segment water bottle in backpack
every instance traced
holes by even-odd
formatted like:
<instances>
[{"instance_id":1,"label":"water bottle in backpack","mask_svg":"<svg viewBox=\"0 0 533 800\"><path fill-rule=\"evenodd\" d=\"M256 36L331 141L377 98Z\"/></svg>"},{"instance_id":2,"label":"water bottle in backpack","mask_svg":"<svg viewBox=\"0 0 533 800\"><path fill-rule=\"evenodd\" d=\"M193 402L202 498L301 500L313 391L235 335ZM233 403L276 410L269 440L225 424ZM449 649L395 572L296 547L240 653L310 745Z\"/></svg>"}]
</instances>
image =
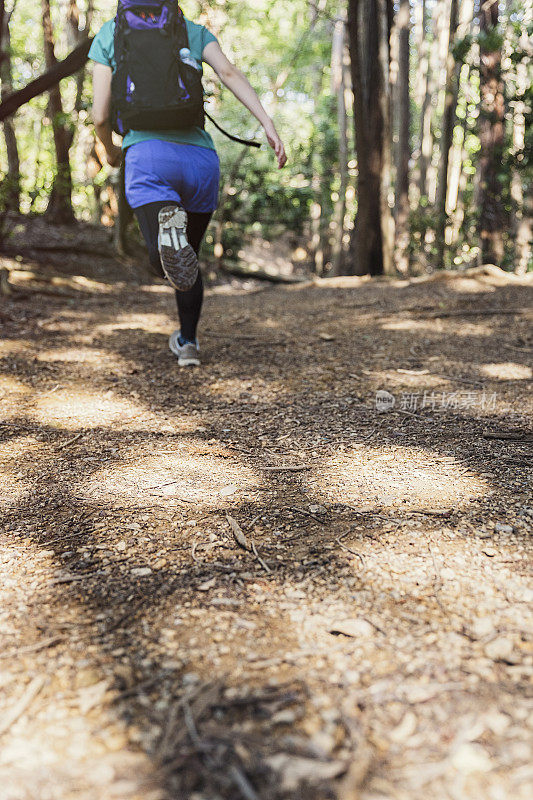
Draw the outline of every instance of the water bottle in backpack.
<instances>
[{"instance_id":1,"label":"water bottle in backpack","mask_svg":"<svg viewBox=\"0 0 533 800\"><path fill-rule=\"evenodd\" d=\"M197 61L192 57L190 49L186 47L182 47L179 52L180 59L183 63L188 65L192 67L197 70L200 70L201 68Z\"/></svg>"}]
</instances>

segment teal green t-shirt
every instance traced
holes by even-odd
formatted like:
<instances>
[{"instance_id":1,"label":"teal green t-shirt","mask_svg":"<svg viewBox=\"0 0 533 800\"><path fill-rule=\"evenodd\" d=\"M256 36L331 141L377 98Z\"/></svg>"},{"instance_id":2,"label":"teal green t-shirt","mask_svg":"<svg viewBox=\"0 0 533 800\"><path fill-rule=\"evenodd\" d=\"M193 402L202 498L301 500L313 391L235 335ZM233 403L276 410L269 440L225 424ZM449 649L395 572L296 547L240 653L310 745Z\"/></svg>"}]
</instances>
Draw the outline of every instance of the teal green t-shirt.
<instances>
[{"instance_id":1,"label":"teal green t-shirt","mask_svg":"<svg viewBox=\"0 0 533 800\"><path fill-rule=\"evenodd\" d=\"M122 147L126 148L139 142L152 139L158 139L185 144L197 145L215 150L213 141L209 133L199 127L193 127L189 129L157 131L128 131L123 139ZM111 67L114 71L116 67L114 55L114 38L115 20L111 19L104 24L94 38L89 51L89 58L97 62ZM217 41L216 37L203 26L186 19L187 30L191 55L199 63L203 62L202 56L205 46L212 41Z\"/></svg>"}]
</instances>

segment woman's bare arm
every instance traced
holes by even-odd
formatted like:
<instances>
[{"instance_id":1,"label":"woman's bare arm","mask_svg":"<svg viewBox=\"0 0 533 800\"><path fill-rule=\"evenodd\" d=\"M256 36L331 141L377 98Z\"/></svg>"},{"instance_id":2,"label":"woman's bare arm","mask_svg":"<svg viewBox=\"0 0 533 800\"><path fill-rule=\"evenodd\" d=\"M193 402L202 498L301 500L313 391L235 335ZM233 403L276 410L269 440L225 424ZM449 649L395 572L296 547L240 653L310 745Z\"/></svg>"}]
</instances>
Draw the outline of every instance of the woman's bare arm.
<instances>
[{"instance_id":1,"label":"woman's bare arm","mask_svg":"<svg viewBox=\"0 0 533 800\"><path fill-rule=\"evenodd\" d=\"M265 110L255 91L243 73L233 64L229 60L222 51L218 42L212 41L205 46L202 57L215 71L224 85L228 87L237 98L258 120L264 129L269 143L276 155L279 169L283 167L287 160L283 143L278 134L272 120Z\"/></svg>"},{"instance_id":2,"label":"woman's bare arm","mask_svg":"<svg viewBox=\"0 0 533 800\"><path fill-rule=\"evenodd\" d=\"M99 63L95 63L93 73L93 93L92 116L98 138L102 141L106 151L106 156L108 163L112 166L119 166L121 155L121 148L113 143L112 136L112 130L110 122L111 84L112 70L109 66Z\"/></svg>"}]
</instances>

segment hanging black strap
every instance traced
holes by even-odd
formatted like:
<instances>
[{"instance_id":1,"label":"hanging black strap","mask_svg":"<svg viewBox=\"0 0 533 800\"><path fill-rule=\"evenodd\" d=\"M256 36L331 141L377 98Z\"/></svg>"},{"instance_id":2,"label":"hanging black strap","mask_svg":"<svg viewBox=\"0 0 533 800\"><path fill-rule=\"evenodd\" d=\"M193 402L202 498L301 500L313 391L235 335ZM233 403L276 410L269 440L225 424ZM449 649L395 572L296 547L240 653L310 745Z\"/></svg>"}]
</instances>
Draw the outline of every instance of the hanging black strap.
<instances>
[{"instance_id":1,"label":"hanging black strap","mask_svg":"<svg viewBox=\"0 0 533 800\"><path fill-rule=\"evenodd\" d=\"M245 140L229 133L225 130L210 116L208 112L204 108L205 114L210 121L214 124L217 129L227 137L232 140L244 145L257 148L261 147L261 143L253 140Z\"/></svg>"}]
</instances>

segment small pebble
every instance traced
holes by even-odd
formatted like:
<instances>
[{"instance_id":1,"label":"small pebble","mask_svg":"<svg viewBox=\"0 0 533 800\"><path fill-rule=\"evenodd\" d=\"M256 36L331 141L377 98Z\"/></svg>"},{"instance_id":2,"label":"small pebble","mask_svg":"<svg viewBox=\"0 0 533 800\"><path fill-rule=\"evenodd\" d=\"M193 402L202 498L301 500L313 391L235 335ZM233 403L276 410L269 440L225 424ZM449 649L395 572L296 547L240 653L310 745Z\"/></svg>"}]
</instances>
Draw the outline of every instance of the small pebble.
<instances>
[{"instance_id":1,"label":"small pebble","mask_svg":"<svg viewBox=\"0 0 533 800\"><path fill-rule=\"evenodd\" d=\"M150 575L152 572L151 568L147 567L140 567L138 568L134 568L130 571L132 575L140 577Z\"/></svg>"}]
</instances>

